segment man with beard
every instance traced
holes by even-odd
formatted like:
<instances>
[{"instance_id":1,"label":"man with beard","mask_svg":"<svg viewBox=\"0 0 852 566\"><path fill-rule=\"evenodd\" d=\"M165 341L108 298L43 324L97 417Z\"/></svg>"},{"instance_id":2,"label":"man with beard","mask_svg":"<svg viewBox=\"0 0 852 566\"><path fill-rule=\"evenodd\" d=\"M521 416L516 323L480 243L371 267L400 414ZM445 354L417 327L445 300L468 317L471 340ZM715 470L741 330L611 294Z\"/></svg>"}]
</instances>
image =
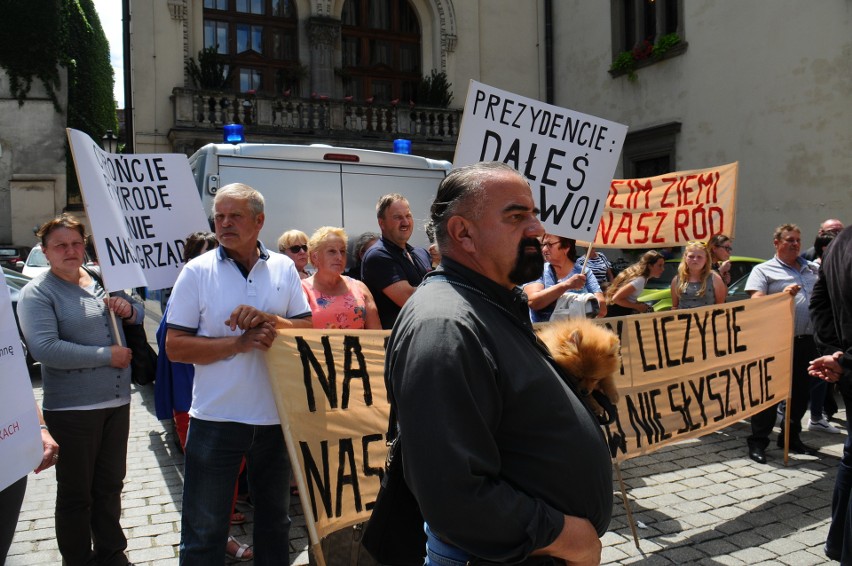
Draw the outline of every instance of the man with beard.
<instances>
[{"instance_id":1,"label":"man with beard","mask_svg":"<svg viewBox=\"0 0 852 566\"><path fill-rule=\"evenodd\" d=\"M532 332L526 297L517 286L536 277L544 268L538 238L544 233L527 181L508 165L491 162L456 169L441 182L430 216L443 261L402 308L386 351L386 381L398 420L405 479L420 506L426 525L426 564L461 565L473 560L529 564L599 564L601 549L600 538L608 527L612 509L611 462L599 425Z\"/></svg>"}]
</instances>

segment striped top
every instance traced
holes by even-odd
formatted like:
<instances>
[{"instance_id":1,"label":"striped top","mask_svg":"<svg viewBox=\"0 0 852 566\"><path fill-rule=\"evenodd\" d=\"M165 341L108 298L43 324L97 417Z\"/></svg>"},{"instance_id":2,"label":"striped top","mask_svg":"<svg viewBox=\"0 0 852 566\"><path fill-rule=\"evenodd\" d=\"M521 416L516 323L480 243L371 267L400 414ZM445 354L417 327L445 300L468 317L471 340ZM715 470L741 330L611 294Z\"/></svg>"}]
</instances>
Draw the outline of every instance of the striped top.
<instances>
[{"instance_id":1,"label":"striped top","mask_svg":"<svg viewBox=\"0 0 852 566\"><path fill-rule=\"evenodd\" d=\"M111 367L111 346L115 343L104 299L107 295L99 284L88 290L59 278L48 270L35 278L21 290L17 310L21 327L31 354L41 365L44 395L43 406L45 410L56 410L114 403L126 404L130 399L130 367L120 369ZM144 313L142 305L122 292L116 293L130 301L136 313L136 323L141 323ZM119 319L121 338L125 344L122 326Z\"/></svg>"}]
</instances>

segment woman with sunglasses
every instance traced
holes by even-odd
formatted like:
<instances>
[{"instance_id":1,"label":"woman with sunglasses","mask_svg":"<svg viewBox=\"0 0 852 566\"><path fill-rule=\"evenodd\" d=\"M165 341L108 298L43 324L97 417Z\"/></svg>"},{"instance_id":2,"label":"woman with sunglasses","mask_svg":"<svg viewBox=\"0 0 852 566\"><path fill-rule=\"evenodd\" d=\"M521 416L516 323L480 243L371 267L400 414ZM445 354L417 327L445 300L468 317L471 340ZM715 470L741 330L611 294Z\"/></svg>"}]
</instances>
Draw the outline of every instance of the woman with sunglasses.
<instances>
[{"instance_id":1,"label":"woman with sunglasses","mask_svg":"<svg viewBox=\"0 0 852 566\"><path fill-rule=\"evenodd\" d=\"M577 254L575 240L546 233L542 240L541 246L545 262L542 277L524 285L523 290L527 294L532 322L545 322L549 321L559 298L566 292L591 293L595 295L600 306L599 317L606 316L606 307L603 294L596 278L589 272L583 273L581 264L577 263Z\"/></svg>"},{"instance_id":2,"label":"woman with sunglasses","mask_svg":"<svg viewBox=\"0 0 852 566\"><path fill-rule=\"evenodd\" d=\"M726 287L731 284L731 267L730 258L733 250L732 245L732 240L727 236L723 234L716 234L709 239L707 247L710 251L711 257L712 269L720 275L722 280Z\"/></svg>"},{"instance_id":3,"label":"woman with sunglasses","mask_svg":"<svg viewBox=\"0 0 852 566\"><path fill-rule=\"evenodd\" d=\"M685 309L708 305L724 303L727 289L720 275L711 269L711 263L710 254L704 242L691 241L687 243L682 260L679 265L677 274L673 279L671 285L672 309Z\"/></svg>"},{"instance_id":4,"label":"woman with sunglasses","mask_svg":"<svg viewBox=\"0 0 852 566\"><path fill-rule=\"evenodd\" d=\"M305 279L311 276L311 272L307 269L308 261L308 237L304 232L297 230L288 230L281 235L278 240L278 247L279 251L293 260L297 270L301 279Z\"/></svg>"}]
</instances>

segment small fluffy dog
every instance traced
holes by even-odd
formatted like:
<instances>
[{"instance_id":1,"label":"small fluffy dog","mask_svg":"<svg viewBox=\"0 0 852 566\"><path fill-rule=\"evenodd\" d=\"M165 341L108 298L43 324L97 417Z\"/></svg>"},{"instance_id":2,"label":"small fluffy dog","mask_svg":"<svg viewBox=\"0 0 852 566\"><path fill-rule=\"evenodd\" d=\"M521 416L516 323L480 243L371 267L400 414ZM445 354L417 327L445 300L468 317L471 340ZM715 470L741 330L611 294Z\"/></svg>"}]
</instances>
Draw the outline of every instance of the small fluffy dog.
<instances>
[{"instance_id":1,"label":"small fluffy dog","mask_svg":"<svg viewBox=\"0 0 852 566\"><path fill-rule=\"evenodd\" d=\"M538 326L536 331L540 338L547 346L556 362L576 381L579 391L594 413L604 417L605 411L592 395L592 390L599 390L615 405L619 399L615 379L621 365L620 344L617 336L607 328L584 318L568 318Z\"/></svg>"}]
</instances>

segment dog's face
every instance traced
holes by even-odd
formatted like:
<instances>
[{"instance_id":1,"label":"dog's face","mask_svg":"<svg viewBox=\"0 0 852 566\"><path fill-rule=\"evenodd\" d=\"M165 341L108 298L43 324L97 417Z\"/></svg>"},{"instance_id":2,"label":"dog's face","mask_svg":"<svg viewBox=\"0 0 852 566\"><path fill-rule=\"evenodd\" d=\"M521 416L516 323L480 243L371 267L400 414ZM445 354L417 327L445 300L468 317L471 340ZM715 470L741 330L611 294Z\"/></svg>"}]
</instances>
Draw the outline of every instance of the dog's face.
<instances>
[{"instance_id":1,"label":"dog's face","mask_svg":"<svg viewBox=\"0 0 852 566\"><path fill-rule=\"evenodd\" d=\"M539 331L540 336L550 350L556 362L568 373L577 380L582 394L588 394L602 380L615 375L620 368L621 358L619 350L619 341L616 335L606 328L586 319L566 319L549 324Z\"/></svg>"}]
</instances>

